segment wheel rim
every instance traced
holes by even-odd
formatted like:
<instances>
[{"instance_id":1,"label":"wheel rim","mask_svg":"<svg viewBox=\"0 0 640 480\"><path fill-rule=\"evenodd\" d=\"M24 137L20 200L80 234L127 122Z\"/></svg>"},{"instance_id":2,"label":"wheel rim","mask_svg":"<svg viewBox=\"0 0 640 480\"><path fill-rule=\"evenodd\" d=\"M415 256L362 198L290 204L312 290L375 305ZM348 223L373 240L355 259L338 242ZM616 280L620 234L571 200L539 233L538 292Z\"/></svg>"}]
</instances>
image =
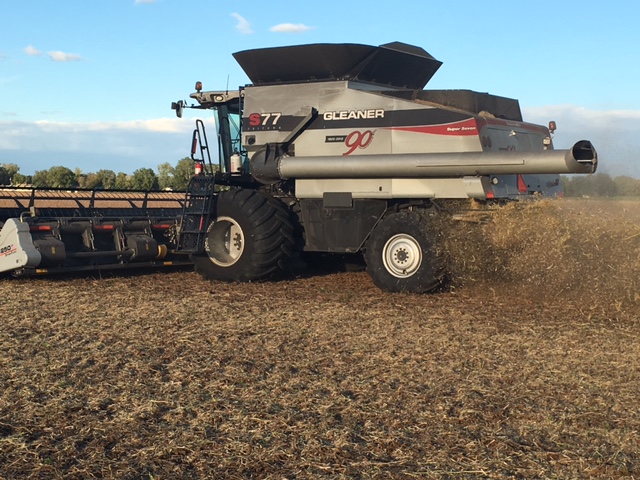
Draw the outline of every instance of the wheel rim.
<instances>
[{"instance_id":1,"label":"wheel rim","mask_svg":"<svg viewBox=\"0 0 640 480\"><path fill-rule=\"evenodd\" d=\"M229 217L219 217L209 227L205 244L205 249L210 260L215 264L222 267L228 267L236 263L241 257L244 250L244 235L241 227L235 220Z\"/></svg>"},{"instance_id":2,"label":"wheel rim","mask_svg":"<svg viewBox=\"0 0 640 480\"><path fill-rule=\"evenodd\" d=\"M419 244L414 237L406 234L399 234L390 238L386 243L383 249L383 262L385 267L390 274L398 278L406 278L412 276L420 268L422 261L422 250Z\"/></svg>"}]
</instances>

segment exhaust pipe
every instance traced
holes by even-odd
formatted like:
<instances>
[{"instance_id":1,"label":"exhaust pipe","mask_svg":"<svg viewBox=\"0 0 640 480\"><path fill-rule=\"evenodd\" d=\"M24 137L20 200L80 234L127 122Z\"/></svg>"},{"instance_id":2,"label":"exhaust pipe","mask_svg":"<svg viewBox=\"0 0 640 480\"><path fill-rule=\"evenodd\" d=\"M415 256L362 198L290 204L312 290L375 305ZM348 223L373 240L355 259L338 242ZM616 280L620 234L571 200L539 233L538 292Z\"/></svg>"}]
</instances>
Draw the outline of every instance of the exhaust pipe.
<instances>
[{"instance_id":1,"label":"exhaust pipe","mask_svg":"<svg viewBox=\"0 0 640 480\"><path fill-rule=\"evenodd\" d=\"M594 173L597 168L597 152L589 141L581 140L568 150L548 150L533 152L506 152L494 153L476 152L340 156L298 157L280 156L275 163L265 162L260 168L253 171L254 175L258 173L263 181L268 179L307 178L424 178L455 177L512 174L585 174Z\"/></svg>"}]
</instances>

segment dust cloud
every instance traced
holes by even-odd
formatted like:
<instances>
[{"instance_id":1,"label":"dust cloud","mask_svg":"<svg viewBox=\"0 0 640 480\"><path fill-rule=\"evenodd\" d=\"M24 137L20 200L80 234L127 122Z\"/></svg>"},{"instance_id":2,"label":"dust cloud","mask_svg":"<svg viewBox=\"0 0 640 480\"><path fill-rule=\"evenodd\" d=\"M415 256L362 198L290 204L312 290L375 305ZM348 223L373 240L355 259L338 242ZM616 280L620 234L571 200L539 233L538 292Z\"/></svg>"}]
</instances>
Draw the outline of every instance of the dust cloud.
<instances>
[{"instance_id":1,"label":"dust cloud","mask_svg":"<svg viewBox=\"0 0 640 480\"><path fill-rule=\"evenodd\" d=\"M617 308L640 307L640 282L637 277L640 270L640 201L628 201L581 199L558 199L516 203L474 211L456 217L459 221L440 221L441 242L451 275L452 288L471 286L489 288L497 294L523 295L544 301L561 299L582 300L586 307L604 306Z\"/></svg>"}]
</instances>

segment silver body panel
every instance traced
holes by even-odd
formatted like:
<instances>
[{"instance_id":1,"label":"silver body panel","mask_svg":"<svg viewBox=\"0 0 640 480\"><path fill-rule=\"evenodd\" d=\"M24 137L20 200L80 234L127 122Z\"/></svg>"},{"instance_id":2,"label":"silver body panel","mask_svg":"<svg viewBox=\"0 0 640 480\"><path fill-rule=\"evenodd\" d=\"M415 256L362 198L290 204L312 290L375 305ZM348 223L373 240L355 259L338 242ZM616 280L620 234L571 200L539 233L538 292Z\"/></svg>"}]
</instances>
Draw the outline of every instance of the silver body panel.
<instances>
[{"instance_id":1,"label":"silver body panel","mask_svg":"<svg viewBox=\"0 0 640 480\"><path fill-rule=\"evenodd\" d=\"M423 198L433 199L444 198L461 199L468 198L485 199L490 186L488 177L464 177L462 178L440 178L436 179L420 178L390 178L368 179L364 178L352 179L296 179L296 193L299 198L321 198L328 193L334 193L349 192L354 199L400 199L404 198L417 199Z\"/></svg>"},{"instance_id":2,"label":"silver body panel","mask_svg":"<svg viewBox=\"0 0 640 480\"><path fill-rule=\"evenodd\" d=\"M41 255L34 245L32 239L29 225L20 221L14 217L6 220L0 232L0 272L6 272L26 267L35 267L39 265L41 261Z\"/></svg>"}]
</instances>

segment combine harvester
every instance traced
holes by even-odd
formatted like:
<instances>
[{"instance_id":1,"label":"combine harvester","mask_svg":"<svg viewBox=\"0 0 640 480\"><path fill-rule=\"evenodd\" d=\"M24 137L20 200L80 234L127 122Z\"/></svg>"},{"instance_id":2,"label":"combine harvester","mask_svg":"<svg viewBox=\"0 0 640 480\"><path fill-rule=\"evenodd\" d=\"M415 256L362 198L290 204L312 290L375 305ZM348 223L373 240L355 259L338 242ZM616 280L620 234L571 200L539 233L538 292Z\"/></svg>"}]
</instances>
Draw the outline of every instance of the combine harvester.
<instances>
[{"instance_id":1,"label":"combine harvester","mask_svg":"<svg viewBox=\"0 0 640 480\"><path fill-rule=\"evenodd\" d=\"M218 160L213 164L203 121L197 119L192 144L195 171L181 209L153 211L146 207L110 215L114 241L101 229L106 215L97 205L79 213L82 218L73 235L63 234L76 216L72 211L43 213L22 204L0 219L6 224L0 235L0 248L5 249L0 270L39 272L43 261L61 271L70 268L103 268L161 263L157 256L174 259L190 257L197 271L207 278L228 281L259 281L289 272L304 252L363 254L368 274L380 288L391 291L426 292L438 286L446 272L432 225L435 215L450 215L462 209L460 199L474 199L483 203L529 198L535 194L558 195L561 190L558 174L595 172L598 157L590 142L581 140L568 150L553 150L553 123L549 128L524 122L517 100L466 90L422 90L441 64L423 49L399 42L376 47L356 44L320 44L252 50L235 53L235 57L253 83L234 91L203 91L200 81L191 97L198 103L174 102L172 107L180 117L185 108L212 110L215 117ZM69 252L61 257L42 252L51 246ZM16 261L33 251L33 261ZM52 227L43 240L41 227ZM139 225L127 234L126 225Z\"/></svg>"}]
</instances>

